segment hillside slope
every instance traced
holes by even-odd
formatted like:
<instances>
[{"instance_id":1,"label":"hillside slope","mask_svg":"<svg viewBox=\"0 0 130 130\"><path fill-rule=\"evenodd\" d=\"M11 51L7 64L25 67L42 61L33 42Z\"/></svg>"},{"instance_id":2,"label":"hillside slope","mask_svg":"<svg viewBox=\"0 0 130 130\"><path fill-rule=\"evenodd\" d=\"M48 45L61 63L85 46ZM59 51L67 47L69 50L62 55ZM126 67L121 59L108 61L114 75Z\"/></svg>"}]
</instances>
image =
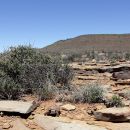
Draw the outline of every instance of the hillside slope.
<instances>
[{"instance_id":1,"label":"hillside slope","mask_svg":"<svg viewBox=\"0 0 130 130\"><path fill-rule=\"evenodd\" d=\"M69 39L65 40L63 40L56 42L53 44L46 47L42 49L43 51L52 52L69 53L76 52L80 53L89 50L96 50L115 51L130 51L130 34L96 34L98 35L94 34L96 35L84 35Z\"/></svg>"}]
</instances>

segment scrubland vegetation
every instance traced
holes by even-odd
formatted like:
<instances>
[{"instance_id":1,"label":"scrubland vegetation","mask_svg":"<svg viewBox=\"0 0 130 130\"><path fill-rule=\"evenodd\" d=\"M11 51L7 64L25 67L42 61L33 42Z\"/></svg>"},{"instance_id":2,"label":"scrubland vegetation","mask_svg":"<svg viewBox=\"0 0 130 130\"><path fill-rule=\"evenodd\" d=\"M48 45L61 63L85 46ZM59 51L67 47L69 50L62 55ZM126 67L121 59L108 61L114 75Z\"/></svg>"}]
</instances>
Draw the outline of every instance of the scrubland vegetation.
<instances>
[{"instance_id":1,"label":"scrubland vegetation","mask_svg":"<svg viewBox=\"0 0 130 130\"><path fill-rule=\"evenodd\" d=\"M113 95L111 99L108 100L106 106L109 107L123 107L122 99L118 96L117 95Z\"/></svg>"},{"instance_id":2,"label":"scrubland vegetation","mask_svg":"<svg viewBox=\"0 0 130 130\"><path fill-rule=\"evenodd\" d=\"M91 51L87 51L83 53L75 53L66 55L66 57L64 57L65 62L84 62L89 61L94 59L98 62L108 62L115 63L117 61L127 60L126 61L130 60L130 52L114 51L116 52L110 51L99 51L93 50Z\"/></svg>"},{"instance_id":3,"label":"scrubland vegetation","mask_svg":"<svg viewBox=\"0 0 130 130\"><path fill-rule=\"evenodd\" d=\"M30 46L19 46L17 47L11 48L7 51L1 54L0 67L0 98L3 99L15 100L20 98L24 94L33 94L37 95L40 100L45 100L54 98L56 95L56 100L59 101L68 101L77 103L78 102L86 102L90 103L101 102L101 101L103 97L103 92L102 88L99 87L99 85L89 85L78 89L71 85L70 83L73 78L74 74L72 68L70 68L67 64L63 63L61 57L47 55L39 52L34 49Z\"/></svg>"},{"instance_id":4,"label":"scrubland vegetation","mask_svg":"<svg viewBox=\"0 0 130 130\"><path fill-rule=\"evenodd\" d=\"M44 100L53 98L54 95L58 90L61 87L66 88L66 86L69 86L70 79L71 81L73 77L73 73L70 67L66 64L62 64L62 61L60 57L53 57L49 55L43 54L35 50L30 46L19 46L17 47L11 48L7 51L2 54L1 53L0 68L0 98L3 99L18 99L24 94L37 94L40 99Z\"/></svg>"},{"instance_id":5,"label":"scrubland vegetation","mask_svg":"<svg viewBox=\"0 0 130 130\"><path fill-rule=\"evenodd\" d=\"M21 98L22 96L31 94L37 96L39 100L45 100L54 99L58 102L84 103L100 103L104 102L104 90L101 86L100 84L96 83L88 84L84 86L79 87L75 87L74 85L70 84L74 77L74 73L73 69L66 63L77 61L83 62L84 61L91 60L95 59L96 61L105 60L111 60L109 61L113 62L116 60L120 60L127 59L127 61L130 57L129 53L120 54L122 53L104 52L100 53L95 51L87 52L83 55L79 54L74 54L66 56L54 55L50 55L46 53L41 52L35 49L30 46L19 46L17 47L11 48L7 51L6 51L1 54L0 63L0 99L17 100ZM107 107L111 107L115 106L118 107L122 106L122 102L119 96L113 96L111 100L108 101Z\"/></svg>"}]
</instances>

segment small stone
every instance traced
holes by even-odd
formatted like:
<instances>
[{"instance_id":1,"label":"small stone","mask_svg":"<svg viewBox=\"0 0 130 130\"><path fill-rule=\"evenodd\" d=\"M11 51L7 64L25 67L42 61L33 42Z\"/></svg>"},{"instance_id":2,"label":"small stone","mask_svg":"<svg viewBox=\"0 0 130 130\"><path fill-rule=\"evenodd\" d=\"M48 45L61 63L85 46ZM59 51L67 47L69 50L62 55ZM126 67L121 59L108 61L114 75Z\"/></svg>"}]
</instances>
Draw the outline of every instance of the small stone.
<instances>
[{"instance_id":1,"label":"small stone","mask_svg":"<svg viewBox=\"0 0 130 130\"><path fill-rule=\"evenodd\" d=\"M91 110L87 110L87 112L89 115L93 115L93 111Z\"/></svg>"},{"instance_id":2,"label":"small stone","mask_svg":"<svg viewBox=\"0 0 130 130\"><path fill-rule=\"evenodd\" d=\"M56 103L56 106L60 106L59 107L63 105L63 103Z\"/></svg>"},{"instance_id":3,"label":"small stone","mask_svg":"<svg viewBox=\"0 0 130 130\"><path fill-rule=\"evenodd\" d=\"M7 120L5 119L1 121L4 123L7 123Z\"/></svg>"},{"instance_id":4,"label":"small stone","mask_svg":"<svg viewBox=\"0 0 130 130\"><path fill-rule=\"evenodd\" d=\"M28 119L33 120L34 118L33 114L32 116L31 114L28 118Z\"/></svg>"},{"instance_id":5,"label":"small stone","mask_svg":"<svg viewBox=\"0 0 130 130\"><path fill-rule=\"evenodd\" d=\"M68 104L61 106L61 108L62 110L71 111L75 110L77 108L75 106L70 104Z\"/></svg>"},{"instance_id":6,"label":"small stone","mask_svg":"<svg viewBox=\"0 0 130 130\"><path fill-rule=\"evenodd\" d=\"M31 129L37 129L37 125L34 123L29 123L28 127Z\"/></svg>"},{"instance_id":7,"label":"small stone","mask_svg":"<svg viewBox=\"0 0 130 130\"><path fill-rule=\"evenodd\" d=\"M85 119L85 115L83 114L79 114L75 116L76 120L84 120Z\"/></svg>"},{"instance_id":8,"label":"small stone","mask_svg":"<svg viewBox=\"0 0 130 130\"><path fill-rule=\"evenodd\" d=\"M26 122L24 123L27 128L29 125L29 124L30 123Z\"/></svg>"},{"instance_id":9,"label":"small stone","mask_svg":"<svg viewBox=\"0 0 130 130\"><path fill-rule=\"evenodd\" d=\"M104 109L105 106L103 105L97 105L96 108L96 110L99 110Z\"/></svg>"},{"instance_id":10,"label":"small stone","mask_svg":"<svg viewBox=\"0 0 130 130\"><path fill-rule=\"evenodd\" d=\"M41 113L41 111L37 111L34 113L39 114Z\"/></svg>"},{"instance_id":11,"label":"small stone","mask_svg":"<svg viewBox=\"0 0 130 130\"><path fill-rule=\"evenodd\" d=\"M130 100L126 101L123 102L124 106L130 107Z\"/></svg>"},{"instance_id":12,"label":"small stone","mask_svg":"<svg viewBox=\"0 0 130 130\"><path fill-rule=\"evenodd\" d=\"M3 117L4 115L4 113L2 112L0 112L0 116Z\"/></svg>"},{"instance_id":13,"label":"small stone","mask_svg":"<svg viewBox=\"0 0 130 130\"><path fill-rule=\"evenodd\" d=\"M12 126L8 123L4 123L2 127L4 129L8 129Z\"/></svg>"},{"instance_id":14,"label":"small stone","mask_svg":"<svg viewBox=\"0 0 130 130\"><path fill-rule=\"evenodd\" d=\"M96 63L96 60L94 59L92 59L92 63Z\"/></svg>"},{"instance_id":15,"label":"small stone","mask_svg":"<svg viewBox=\"0 0 130 130\"><path fill-rule=\"evenodd\" d=\"M42 108L41 106L41 110L45 110L45 109L44 105Z\"/></svg>"},{"instance_id":16,"label":"small stone","mask_svg":"<svg viewBox=\"0 0 130 130\"><path fill-rule=\"evenodd\" d=\"M73 115L68 115L66 116L70 119L74 119Z\"/></svg>"}]
</instances>

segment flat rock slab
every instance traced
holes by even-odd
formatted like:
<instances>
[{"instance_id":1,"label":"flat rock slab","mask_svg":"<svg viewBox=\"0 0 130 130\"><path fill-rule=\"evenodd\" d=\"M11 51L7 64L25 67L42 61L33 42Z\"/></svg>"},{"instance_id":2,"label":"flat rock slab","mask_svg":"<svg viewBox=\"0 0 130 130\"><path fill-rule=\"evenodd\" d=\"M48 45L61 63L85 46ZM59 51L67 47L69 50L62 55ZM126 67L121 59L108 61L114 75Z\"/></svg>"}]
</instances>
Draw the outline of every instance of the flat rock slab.
<instances>
[{"instance_id":1,"label":"flat rock slab","mask_svg":"<svg viewBox=\"0 0 130 130\"><path fill-rule=\"evenodd\" d=\"M121 65L111 66L104 66L106 67L102 66L92 66L88 67L88 66L85 68L83 68L87 71L90 70L95 70L99 72L99 73L110 72L108 73L118 72L123 70L127 70L125 69L130 70L130 64L119 64Z\"/></svg>"},{"instance_id":2,"label":"flat rock slab","mask_svg":"<svg viewBox=\"0 0 130 130\"><path fill-rule=\"evenodd\" d=\"M119 123L120 122L117 123L113 122L115 123L111 122L97 121L89 121L91 122L87 122L91 124L96 124L96 125L104 127L108 129L109 130L130 130L130 123L129 122Z\"/></svg>"},{"instance_id":3,"label":"flat rock slab","mask_svg":"<svg viewBox=\"0 0 130 130\"><path fill-rule=\"evenodd\" d=\"M40 115L36 115L35 119L34 120L35 122L45 130L108 130L105 128L92 125L89 125L84 122L76 121L73 120L73 121L68 120L68 121L61 118L56 117L52 118L54 117L49 117Z\"/></svg>"},{"instance_id":4,"label":"flat rock slab","mask_svg":"<svg viewBox=\"0 0 130 130\"><path fill-rule=\"evenodd\" d=\"M17 119L17 120L13 122L13 128L8 129L10 130L32 130L28 128L24 125L24 124L20 119Z\"/></svg>"},{"instance_id":5,"label":"flat rock slab","mask_svg":"<svg viewBox=\"0 0 130 130\"><path fill-rule=\"evenodd\" d=\"M130 85L130 79L126 79L128 80L120 80L115 83L116 85L120 84L118 85Z\"/></svg>"},{"instance_id":6,"label":"flat rock slab","mask_svg":"<svg viewBox=\"0 0 130 130\"><path fill-rule=\"evenodd\" d=\"M0 101L0 111L3 112L12 112L24 114L27 114L33 111L38 105L35 101L29 102L15 101Z\"/></svg>"},{"instance_id":7,"label":"flat rock slab","mask_svg":"<svg viewBox=\"0 0 130 130\"><path fill-rule=\"evenodd\" d=\"M128 107L125 107L121 108L108 108L96 111L95 113L94 111L94 115L97 120L107 121L116 122L122 122L129 121L130 119L130 108Z\"/></svg>"}]
</instances>

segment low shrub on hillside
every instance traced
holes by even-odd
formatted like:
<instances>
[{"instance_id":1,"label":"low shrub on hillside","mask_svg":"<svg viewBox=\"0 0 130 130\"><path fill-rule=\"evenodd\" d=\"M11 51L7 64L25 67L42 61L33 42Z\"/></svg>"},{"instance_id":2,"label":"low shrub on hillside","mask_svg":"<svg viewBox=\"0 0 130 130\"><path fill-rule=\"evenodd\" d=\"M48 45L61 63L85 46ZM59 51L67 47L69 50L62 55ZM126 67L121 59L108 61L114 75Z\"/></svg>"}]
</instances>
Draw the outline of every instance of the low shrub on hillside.
<instances>
[{"instance_id":1,"label":"low shrub on hillside","mask_svg":"<svg viewBox=\"0 0 130 130\"><path fill-rule=\"evenodd\" d=\"M107 107L122 107L123 105L122 101L120 97L116 95L113 95L112 98L107 101L106 104Z\"/></svg>"},{"instance_id":2,"label":"low shrub on hillside","mask_svg":"<svg viewBox=\"0 0 130 130\"><path fill-rule=\"evenodd\" d=\"M104 94L103 88L98 85L100 84L89 84L89 85L84 87L83 90L83 102L92 103L98 103L102 102L103 96L103 92Z\"/></svg>"},{"instance_id":3,"label":"low shrub on hillside","mask_svg":"<svg viewBox=\"0 0 130 130\"><path fill-rule=\"evenodd\" d=\"M103 98L104 94L104 91L102 87L101 88L99 84L90 84L76 89L73 88L71 92L70 90L67 94L63 93L65 94L60 94L60 96L58 96L57 101L63 101L77 103L100 103L102 102L104 97Z\"/></svg>"},{"instance_id":4,"label":"low shrub on hillside","mask_svg":"<svg viewBox=\"0 0 130 130\"><path fill-rule=\"evenodd\" d=\"M57 88L51 84L49 83L45 83L47 84L44 84L40 87L38 89L34 89L35 91L36 96L37 95L39 100L46 100L53 99L55 96L57 92Z\"/></svg>"},{"instance_id":5,"label":"low shrub on hillside","mask_svg":"<svg viewBox=\"0 0 130 130\"><path fill-rule=\"evenodd\" d=\"M69 90L69 86L70 82L73 78L74 74L71 68L72 67L67 66L69 65L65 65L63 66L62 66L60 70L58 72L58 83L59 83L63 86L67 87Z\"/></svg>"},{"instance_id":6,"label":"low shrub on hillside","mask_svg":"<svg viewBox=\"0 0 130 130\"><path fill-rule=\"evenodd\" d=\"M126 52L125 54L125 58L126 60L130 60L130 53Z\"/></svg>"},{"instance_id":7,"label":"low shrub on hillside","mask_svg":"<svg viewBox=\"0 0 130 130\"><path fill-rule=\"evenodd\" d=\"M7 77L1 77L0 80L0 99L6 100L4 99L13 100L19 99L22 95L22 89L20 85L21 84L16 83L14 80L9 77L5 76Z\"/></svg>"},{"instance_id":8,"label":"low shrub on hillside","mask_svg":"<svg viewBox=\"0 0 130 130\"><path fill-rule=\"evenodd\" d=\"M81 88L74 91L72 95L72 102L77 103L84 103L84 98L85 98L83 94L84 93L82 87Z\"/></svg>"}]
</instances>

